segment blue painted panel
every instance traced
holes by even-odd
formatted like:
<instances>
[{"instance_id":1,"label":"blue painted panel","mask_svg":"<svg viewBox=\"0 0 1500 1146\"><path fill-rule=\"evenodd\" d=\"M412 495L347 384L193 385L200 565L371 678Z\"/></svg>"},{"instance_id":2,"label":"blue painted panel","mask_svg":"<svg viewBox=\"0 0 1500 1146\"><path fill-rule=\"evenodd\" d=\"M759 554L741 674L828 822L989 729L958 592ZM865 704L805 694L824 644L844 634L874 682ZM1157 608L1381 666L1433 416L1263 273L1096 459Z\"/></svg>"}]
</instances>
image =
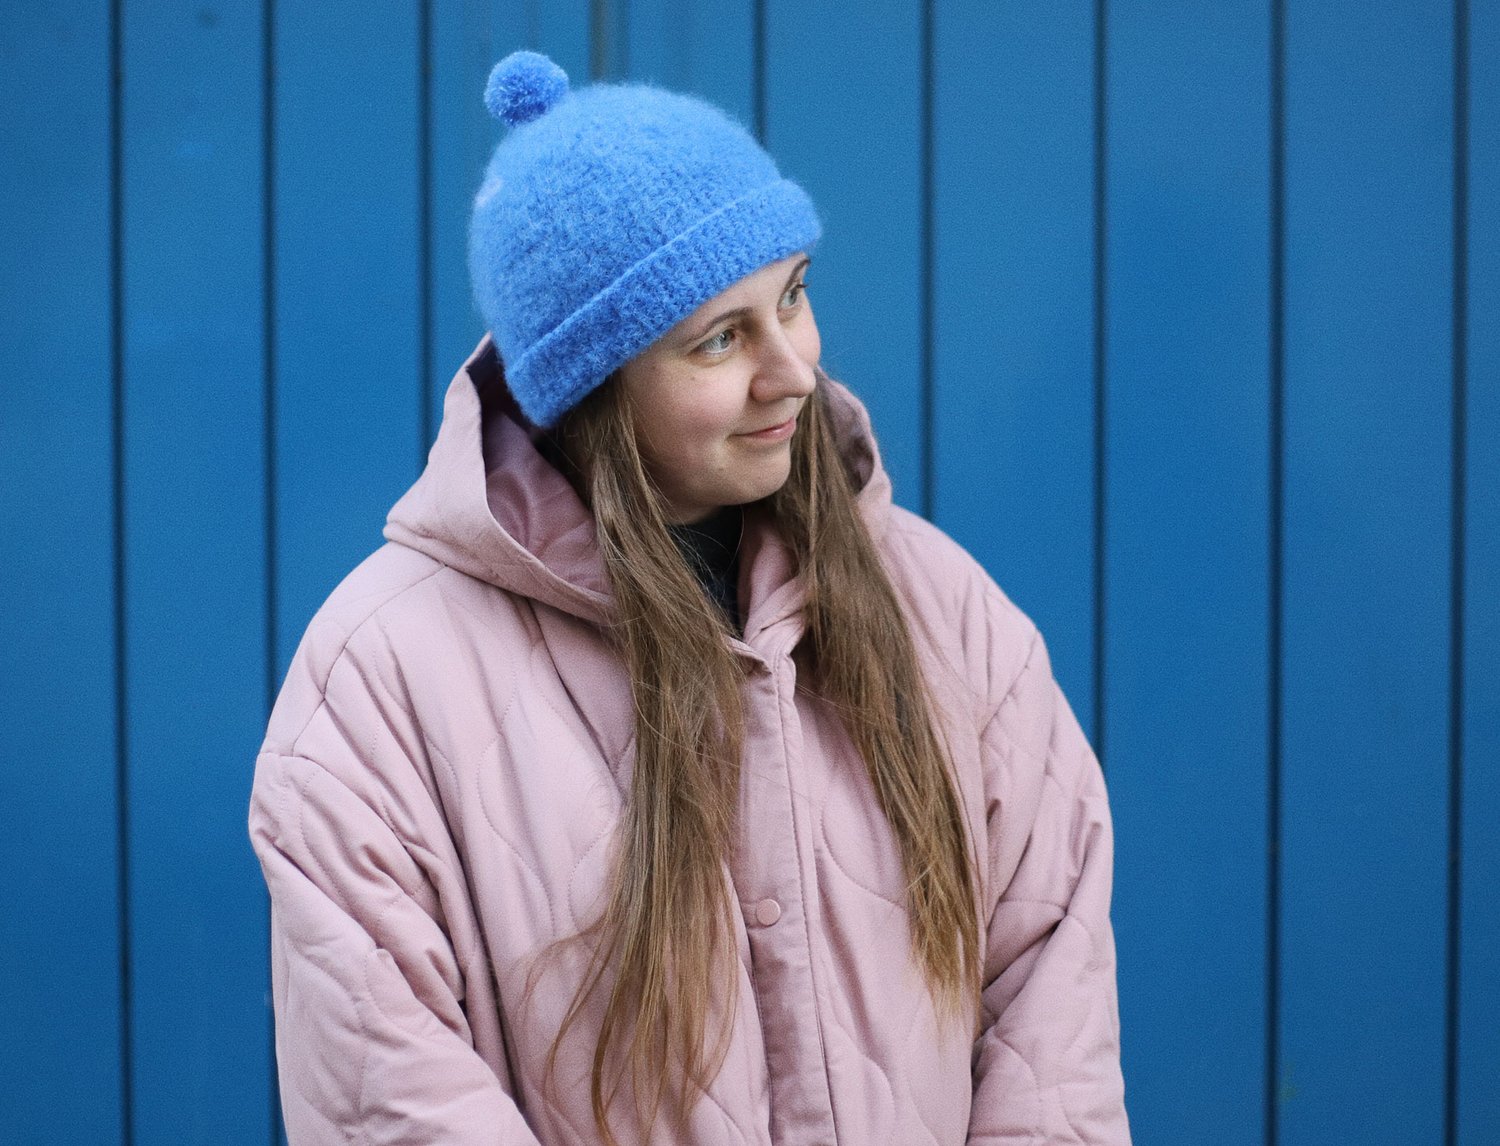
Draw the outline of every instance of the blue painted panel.
<instances>
[{"instance_id":1,"label":"blue painted panel","mask_svg":"<svg viewBox=\"0 0 1500 1146\"><path fill-rule=\"evenodd\" d=\"M108 1142L121 1137L122 1084L116 785L110 218L111 27L107 3L23 5L7 14L0 44L0 215L6 222L0 289L5 305L0 350L0 490L0 529L11 542L0 570L5 605L0 610L0 806L7 810L0 852L10 902L0 919L0 1007L6 1033L0 1044L4 1134L15 1142Z\"/></svg>"},{"instance_id":2,"label":"blue painted panel","mask_svg":"<svg viewBox=\"0 0 1500 1146\"><path fill-rule=\"evenodd\" d=\"M808 276L809 294L822 336L823 367L849 385L869 406L885 464L894 479L896 500L913 509L922 507L920 222L921 218L919 5L912 0L883 0L861 5L773 2L767 2L766 61L767 145L785 174L803 184L816 203L825 229Z\"/></svg>"},{"instance_id":3,"label":"blue painted panel","mask_svg":"<svg viewBox=\"0 0 1500 1146\"><path fill-rule=\"evenodd\" d=\"M581 85L587 83L591 75L591 38L590 34L591 0L528 0L526 7L532 47L548 55L566 71L574 84Z\"/></svg>"},{"instance_id":4,"label":"blue painted panel","mask_svg":"<svg viewBox=\"0 0 1500 1146\"><path fill-rule=\"evenodd\" d=\"M1458 1146L1490 1146L1500 1125L1500 943L1500 723L1500 2L1477 0L1470 9L1470 83L1468 252L1467 479L1464 663L1465 704L1462 737L1464 762L1460 976L1458 1123Z\"/></svg>"},{"instance_id":5,"label":"blue painted panel","mask_svg":"<svg viewBox=\"0 0 1500 1146\"><path fill-rule=\"evenodd\" d=\"M754 5L748 0L714 3L697 0L631 0L626 6L628 17L627 57L629 78L653 82L673 90L696 93L718 105L753 130L755 111Z\"/></svg>"},{"instance_id":6,"label":"blue painted panel","mask_svg":"<svg viewBox=\"0 0 1500 1146\"><path fill-rule=\"evenodd\" d=\"M1452 31L1447 10L1416 2L1384 4L1377 20L1364 3L1289 5L1286 38L1286 401L1280 1138L1282 1146L1344 1142L1439 1142L1443 1126L1448 768L1450 481Z\"/></svg>"},{"instance_id":7,"label":"blue painted panel","mask_svg":"<svg viewBox=\"0 0 1500 1146\"><path fill-rule=\"evenodd\" d=\"M458 4L432 5L429 48L431 148L429 175L431 214L428 235L431 247L429 288L432 302L429 372L429 423L433 438L441 421L443 399L448 383L483 333L483 323L472 301L467 264L467 231L472 202L491 152L503 132L500 124L487 114L482 97L488 74L498 60L527 41L525 13L512 4L496 5L486 0L465 0Z\"/></svg>"},{"instance_id":8,"label":"blue painted panel","mask_svg":"<svg viewBox=\"0 0 1500 1146\"><path fill-rule=\"evenodd\" d=\"M595 77L616 83L632 76L630 54L631 42L632 5L629 0L605 0L603 4L591 5L590 36L591 61L595 66Z\"/></svg>"},{"instance_id":9,"label":"blue painted panel","mask_svg":"<svg viewBox=\"0 0 1500 1146\"><path fill-rule=\"evenodd\" d=\"M217 6L179 3L130 8L124 26L124 129L125 462L129 801L134 1143L266 1142L269 1132L269 1013L266 1006L266 896L243 828L255 747L264 729L266 684L262 157L262 14L258 3Z\"/></svg>"},{"instance_id":10,"label":"blue painted panel","mask_svg":"<svg viewBox=\"0 0 1500 1146\"><path fill-rule=\"evenodd\" d=\"M935 6L934 271L934 518L976 556L1045 633L1059 680L1086 728L1093 720L1094 317L1093 133L1094 5L1080 0L1028 10L972 0Z\"/></svg>"},{"instance_id":11,"label":"blue painted panel","mask_svg":"<svg viewBox=\"0 0 1500 1146\"><path fill-rule=\"evenodd\" d=\"M419 428L424 395L421 390L418 103L420 53L416 4L405 0L368 4L342 2L278 6L275 33L275 147L276 497L277 671L282 674L307 622L326 595L350 568L378 545L387 509L413 480L426 450Z\"/></svg>"},{"instance_id":12,"label":"blue painted panel","mask_svg":"<svg viewBox=\"0 0 1500 1146\"><path fill-rule=\"evenodd\" d=\"M1109 23L1107 430L1107 744L1117 846L1115 903L1126 1075L1134 1136L1140 1141L1258 1145L1264 1142L1266 981L1269 473L1269 27L1263 3L1178 3L1112 8Z\"/></svg>"}]
</instances>

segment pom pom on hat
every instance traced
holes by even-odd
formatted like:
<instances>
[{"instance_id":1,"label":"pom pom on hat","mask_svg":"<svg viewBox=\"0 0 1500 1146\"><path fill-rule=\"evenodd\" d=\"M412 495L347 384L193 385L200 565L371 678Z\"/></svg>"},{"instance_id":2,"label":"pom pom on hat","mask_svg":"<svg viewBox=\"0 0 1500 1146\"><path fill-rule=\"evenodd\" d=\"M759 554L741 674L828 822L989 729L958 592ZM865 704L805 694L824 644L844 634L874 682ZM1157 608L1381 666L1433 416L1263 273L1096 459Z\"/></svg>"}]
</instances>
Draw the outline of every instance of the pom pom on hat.
<instances>
[{"instance_id":1,"label":"pom pom on hat","mask_svg":"<svg viewBox=\"0 0 1500 1146\"><path fill-rule=\"evenodd\" d=\"M490 75L485 92L485 102L490 113L511 128L538 118L556 104L569 90L569 79L565 71L547 56L531 51L521 50L512 53L496 64Z\"/></svg>"}]
</instances>

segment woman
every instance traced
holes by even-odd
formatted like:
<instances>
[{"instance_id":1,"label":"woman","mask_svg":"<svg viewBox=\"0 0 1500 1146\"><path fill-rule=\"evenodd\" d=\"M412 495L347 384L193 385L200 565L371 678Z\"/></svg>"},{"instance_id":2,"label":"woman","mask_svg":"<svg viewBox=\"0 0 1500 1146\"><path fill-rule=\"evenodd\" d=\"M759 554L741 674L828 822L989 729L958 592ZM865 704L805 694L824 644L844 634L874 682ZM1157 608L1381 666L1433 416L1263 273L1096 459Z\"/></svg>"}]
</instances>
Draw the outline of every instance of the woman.
<instances>
[{"instance_id":1,"label":"woman","mask_svg":"<svg viewBox=\"0 0 1500 1146\"><path fill-rule=\"evenodd\" d=\"M810 201L737 124L701 101L634 84L576 90L547 58L523 51L497 65L486 96L508 126L474 206L469 262L489 333L449 387L441 432L423 476L390 512L385 545L349 576L314 618L290 669L258 761L250 827L272 896L274 993L282 1098L291 1142L714 1143L1126 1143L1110 923L1111 833L1100 769L1054 681L1037 631L964 552L932 526L894 506L863 407L825 374L805 278L820 226Z\"/></svg>"}]
</instances>

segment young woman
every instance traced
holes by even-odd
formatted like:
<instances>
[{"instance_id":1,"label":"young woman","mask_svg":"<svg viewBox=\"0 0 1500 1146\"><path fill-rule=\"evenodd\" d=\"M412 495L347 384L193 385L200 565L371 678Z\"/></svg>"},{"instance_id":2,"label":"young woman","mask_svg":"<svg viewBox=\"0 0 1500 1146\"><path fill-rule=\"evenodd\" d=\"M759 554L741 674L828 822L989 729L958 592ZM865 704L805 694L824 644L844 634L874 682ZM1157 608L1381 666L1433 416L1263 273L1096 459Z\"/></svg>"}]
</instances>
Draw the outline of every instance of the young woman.
<instances>
[{"instance_id":1,"label":"young woman","mask_svg":"<svg viewBox=\"0 0 1500 1146\"><path fill-rule=\"evenodd\" d=\"M1042 638L969 556L930 524L895 507L863 407L823 372L806 276L820 227L811 203L740 126L701 101L634 84L574 90L546 57L518 52L496 66L486 100L509 128L476 199L470 240L474 292L490 332L453 381L426 472L389 514L385 545L348 576L312 621L287 677L257 763L250 828L272 896L274 993L281 1092L291 1142L306 1143L1126 1143L1110 922L1111 834L1098 764L1052 677Z\"/></svg>"}]
</instances>

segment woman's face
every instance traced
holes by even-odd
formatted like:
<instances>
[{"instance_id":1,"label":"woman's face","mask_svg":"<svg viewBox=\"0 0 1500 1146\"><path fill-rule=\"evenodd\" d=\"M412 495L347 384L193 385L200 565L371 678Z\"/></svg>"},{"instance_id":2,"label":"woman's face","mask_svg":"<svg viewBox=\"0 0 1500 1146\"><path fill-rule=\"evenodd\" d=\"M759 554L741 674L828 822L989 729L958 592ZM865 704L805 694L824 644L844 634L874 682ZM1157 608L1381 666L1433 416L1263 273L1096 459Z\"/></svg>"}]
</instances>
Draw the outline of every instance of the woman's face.
<instances>
[{"instance_id":1,"label":"woman's face","mask_svg":"<svg viewBox=\"0 0 1500 1146\"><path fill-rule=\"evenodd\" d=\"M747 503L773 494L789 477L791 441L800 409L813 390L821 343L803 281L809 258L799 253L755 271L703 305L622 368L619 377L632 410L643 460L664 498L667 520L674 523L699 522L721 506Z\"/></svg>"}]
</instances>

